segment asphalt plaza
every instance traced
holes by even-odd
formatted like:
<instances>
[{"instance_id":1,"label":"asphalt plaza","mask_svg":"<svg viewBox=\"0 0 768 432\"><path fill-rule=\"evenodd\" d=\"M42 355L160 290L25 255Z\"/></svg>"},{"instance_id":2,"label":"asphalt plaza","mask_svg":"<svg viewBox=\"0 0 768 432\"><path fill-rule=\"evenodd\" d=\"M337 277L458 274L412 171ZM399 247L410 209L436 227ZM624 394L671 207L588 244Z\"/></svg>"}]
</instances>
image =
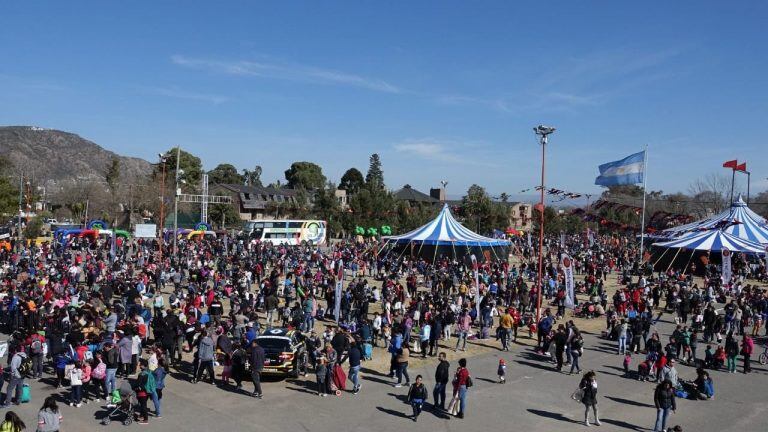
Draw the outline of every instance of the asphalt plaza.
<instances>
[{"instance_id":1,"label":"asphalt plaza","mask_svg":"<svg viewBox=\"0 0 768 432\"><path fill-rule=\"evenodd\" d=\"M400 431L413 425L410 406L406 402L407 387L395 388L388 372L387 352L380 348L374 350L375 361L362 364L362 391L356 395L346 392L339 396L319 397L315 395L315 379L313 374L295 379L264 378L264 399L256 399L243 392L236 392L233 387L218 387L205 382L191 384L186 373L173 370L168 378L163 400L163 419L150 417L149 425L124 426L117 421L105 427L98 422L107 412L104 402L86 404L79 408L65 406L69 390L52 388L50 379L32 382L32 403L11 407L33 428L37 411L46 395L58 395L64 419L64 430L81 431L138 428L161 431L294 430ZM478 355L468 357L468 366L476 384L469 390L467 416L459 419L431 410L432 388L435 360L412 361L411 380L421 373L430 391L429 399L417 425L434 430L495 430L502 428L531 431L570 431L583 428L584 406L569 397L578 384L580 376L557 372L547 358L537 354L528 345L515 345L510 352L485 350ZM752 374L712 372L716 391L715 401L678 400L678 411L672 415L670 425L681 424L688 431L765 431L767 367L754 363ZM585 337L585 355L582 359L581 369L597 371L599 408L602 424L599 430L652 430L655 414L653 403L654 385L623 376L622 357L616 354L615 343L588 333ZM507 363L507 382L499 385L496 374L498 362L502 356ZM673 327L666 314L657 326L665 341ZM677 365L681 379L693 379L696 373L692 367ZM455 369L457 353L451 352L451 370ZM244 382L244 390L250 390L250 383ZM634 367L640 356L634 356Z\"/></svg>"}]
</instances>

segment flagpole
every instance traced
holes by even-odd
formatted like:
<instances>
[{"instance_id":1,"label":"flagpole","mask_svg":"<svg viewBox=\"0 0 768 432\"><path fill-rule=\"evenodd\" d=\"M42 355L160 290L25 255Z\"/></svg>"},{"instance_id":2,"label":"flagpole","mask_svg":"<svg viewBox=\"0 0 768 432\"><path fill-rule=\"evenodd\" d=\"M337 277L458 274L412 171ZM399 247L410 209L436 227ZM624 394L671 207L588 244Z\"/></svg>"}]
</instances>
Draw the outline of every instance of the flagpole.
<instances>
[{"instance_id":1,"label":"flagpole","mask_svg":"<svg viewBox=\"0 0 768 432\"><path fill-rule=\"evenodd\" d=\"M648 145L646 144L644 153L643 176L643 201L642 205L641 228L640 260L641 264L643 260L644 246L645 220L646 207L647 183L647 173Z\"/></svg>"}]
</instances>

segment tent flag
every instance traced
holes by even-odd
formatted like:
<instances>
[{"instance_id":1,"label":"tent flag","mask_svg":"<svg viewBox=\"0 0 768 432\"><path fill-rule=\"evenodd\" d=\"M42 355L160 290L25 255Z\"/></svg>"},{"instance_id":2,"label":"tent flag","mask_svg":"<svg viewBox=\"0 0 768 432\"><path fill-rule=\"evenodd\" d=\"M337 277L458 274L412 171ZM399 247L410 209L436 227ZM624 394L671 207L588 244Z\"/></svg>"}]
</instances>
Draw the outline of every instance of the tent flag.
<instances>
[{"instance_id":1,"label":"tent flag","mask_svg":"<svg viewBox=\"0 0 768 432\"><path fill-rule=\"evenodd\" d=\"M476 256L472 253L471 258L474 272L475 286L475 291L476 311L478 318L480 315L480 303L481 299L480 296L479 273L479 268Z\"/></svg>"},{"instance_id":2,"label":"tent flag","mask_svg":"<svg viewBox=\"0 0 768 432\"><path fill-rule=\"evenodd\" d=\"M725 285L730 285L732 278L732 272L731 251L727 248L724 247L721 252L722 256L722 280Z\"/></svg>"},{"instance_id":3,"label":"tent flag","mask_svg":"<svg viewBox=\"0 0 768 432\"><path fill-rule=\"evenodd\" d=\"M619 160L606 163L599 166L600 175L595 180L596 185L604 186L627 185L643 183L645 170L645 151L641 151Z\"/></svg>"},{"instance_id":4,"label":"tent flag","mask_svg":"<svg viewBox=\"0 0 768 432\"><path fill-rule=\"evenodd\" d=\"M340 259L338 262L337 277L337 281L335 289L335 295L334 316L337 323L339 322L340 318L340 312L342 289L344 273L344 265L343 260Z\"/></svg>"},{"instance_id":5,"label":"tent flag","mask_svg":"<svg viewBox=\"0 0 768 432\"><path fill-rule=\"evenodd\" d=\"M566 294L565 299L565 307L570 309L574 308L575 304L574 293L574 286L573 263L571 258L568 254L564 253L561 259L561 265L563 268L565 279Z\"/></svg>"},{"instance_id":6,"label":"tent flag","mask_svg":"<svg viewBox=\"0 0 768 432\"><path fill-rule=\"evenodd\" d=\"M731 160L723 163L722 167L727 168L736 169L738 165L738 161L736 160Z\"/></svg>"},{"instance_id":7,"label":"tent flag","mask_svg":"<svg viewBox=\"0 0 768 432\"><path fill-rule=\"evenodd\" d=\"M737 172L738 171L746 173L747 171L747 165L745 161L744 163L738 165L734 168Z\"/></svg>"}]
</instances>

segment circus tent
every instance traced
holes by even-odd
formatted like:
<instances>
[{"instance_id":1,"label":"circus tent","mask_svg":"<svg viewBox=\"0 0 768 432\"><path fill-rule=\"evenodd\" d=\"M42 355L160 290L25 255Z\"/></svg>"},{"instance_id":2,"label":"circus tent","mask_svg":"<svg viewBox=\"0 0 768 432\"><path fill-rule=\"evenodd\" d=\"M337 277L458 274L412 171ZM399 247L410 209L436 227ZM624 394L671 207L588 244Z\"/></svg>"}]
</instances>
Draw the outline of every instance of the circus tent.
<instances>
[{"instance_id":1,"label":"circus tent","mask_svg":"<svg viewBox=\"0 0 768 432\"><path fill-rule=\"evenodd\" d=\"M768 221L750 209L740 196L729 208L714 216L688 224L663 230L652 237L658 240L677 240L699 232L713 230L720 230L737 238L764 245L768 245Z\"/></svg>"},{"instance_id":2,"label":"circus tent","mask_svg":"<svg viewBox=\"0 0 768 432\"><path fill-rule=\"evenodd\" d=\"M447 203L435 219L419 228L402 235L382 237L386 245L391 247L396 253L412 255L434 260L437 256L449 256L453 258L460 258L475 254L479 257L484 257L488 260L506 260L510 241L486 237L478 234L461 225L453 216Z\"/></svg>"},{"instance_id":3,"label":"circus tent","mask_svg":"<svg viewBox=\"0 0 768 432\"><path fill-rule=\"evenodd\" d=\"M736 252L759 254L765 253L765 249L761 244L740 238L727 232L714 229L691 234L671 241L656 243L653 244L658 247L710 251L721 251L725 249Z\"/></svg>"}]
</instances>

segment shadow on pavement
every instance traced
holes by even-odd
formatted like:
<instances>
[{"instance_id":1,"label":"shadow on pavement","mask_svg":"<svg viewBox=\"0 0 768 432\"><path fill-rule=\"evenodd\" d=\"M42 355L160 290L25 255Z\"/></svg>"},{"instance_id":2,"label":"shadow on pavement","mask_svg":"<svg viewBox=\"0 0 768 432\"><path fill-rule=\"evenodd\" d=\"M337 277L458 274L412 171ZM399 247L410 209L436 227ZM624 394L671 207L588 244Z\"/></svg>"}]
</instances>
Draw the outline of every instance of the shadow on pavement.
<instances>
[{"instance_id":1,"label":"shadow on pavement","mask_svg":"<svg viewBox=\"0 0 768 432\"><path fill-rule=\"evenodd\" d=\"M548 366L548 364L540 364L527 361L519 360L515 360L516 363L538 369L548 371L554 371L553 367Z\"/></svg>"},{"instance_id":2,"label":"shadow on pavement","mask_svg":"<svg viewBox=\"0 0 768 432\"><path fill-rule=\"evenodd\" d=\"M604 396L608 399L618 403L630 405L640 407L654 408L654 405L647 404L645 403L627 399L611 396Z\"/></svg>"},{"instance_id":3,"label":"shadow on pavement","mask_svg":"<svg viewBox=\"0 0 768 432\"><path fill-rule=\"evenodd\" d=\"M542 410L532 409L528 409L527 411L533 414L543 417L570 423L580 423L580 422L566 417L561 414Z\"/></svg>"},{"instance_id":4,"label":"shadow on pavement","mask_svg":"<svg viewBox=\"0 0 768 432\"><path fill-rule=\"evenodd\" d=\"M647 429L643 428L631 424L624 421L616 420L601 418L601 422L606 424L610 424L619 427L632 430L639 431L643 431Z\"/></svg>"},{"instance_id":5,"label":"shadow on pavement","mask_svg":"<svg viewBox=\"0 0 768 432\"><path fill-rule=\"evenodd\" d=\"M406 414L402 412L385 408L381 407L376 407L376 409L384 413L397 417L408 419L410 419L409 415Z\"/></svg>"}]
</instances>

